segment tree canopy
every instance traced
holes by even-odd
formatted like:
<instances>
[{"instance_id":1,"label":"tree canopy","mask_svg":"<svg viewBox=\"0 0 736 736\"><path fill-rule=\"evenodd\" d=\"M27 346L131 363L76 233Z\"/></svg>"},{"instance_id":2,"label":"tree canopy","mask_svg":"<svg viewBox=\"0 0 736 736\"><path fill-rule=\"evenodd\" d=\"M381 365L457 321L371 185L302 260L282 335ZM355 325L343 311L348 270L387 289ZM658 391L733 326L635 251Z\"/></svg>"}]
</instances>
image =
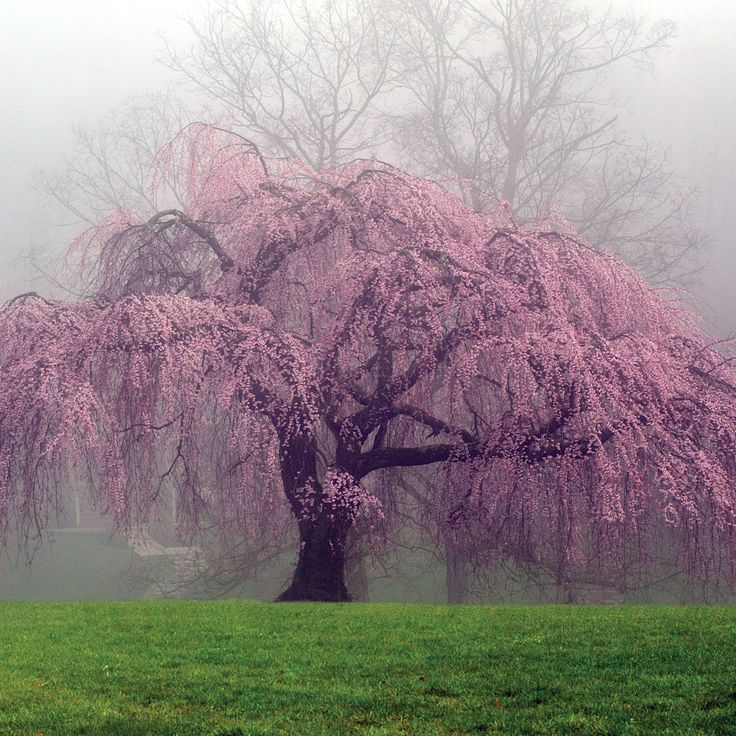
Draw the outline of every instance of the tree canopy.
<instances>
[{"instance_id":1,"label":"tree canopy","mask_svg":"<svg viewBox=\"0 0 736 736\"><path fill-rule=\"evenodd\" d=\"M39 534L58 505L59 484L71 467L86 477L96 500L125 529L153 514L165 488L176 487L181 534L193 536L205 511L248 535L264 525L285 497L298 525L301 545L293 580L281 599L345 600L344 547L347 532L359 517L386 531L402 468L427 466L434 484L428 509L441 533L471 554L478 546L521 565L616 576L644 566L662 549L675 549L679 566L698 580L734 580L736 377L725 349L716 351L688 313L650 287L631 267L582 243L558 222L519 227L508 211L478 212L439 185L376 160L358 160L317 171L293 159L265 159L251 142L214 127L191 125L158 155L154 190L174 167L183 180L182 210L164 210L146 221L120 210L75 241L70 255L89 283L88 296L74 302L49 301L33 293L15 298L0 310L0 519L27 540Z\"/></svg>"}]
</instances>

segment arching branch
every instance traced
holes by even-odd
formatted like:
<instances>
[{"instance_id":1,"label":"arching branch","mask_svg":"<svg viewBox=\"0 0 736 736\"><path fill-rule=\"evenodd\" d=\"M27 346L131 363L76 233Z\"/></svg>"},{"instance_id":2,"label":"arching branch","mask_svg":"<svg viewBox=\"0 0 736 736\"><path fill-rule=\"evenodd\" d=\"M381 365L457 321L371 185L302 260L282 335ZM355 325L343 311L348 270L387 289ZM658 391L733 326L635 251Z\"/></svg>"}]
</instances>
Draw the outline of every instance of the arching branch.
<instances>
[{"instance_id":1,"label":"arching branch","mask_svg":"<svg viewBox=\"0 0 736 736\"><path fill-rule=\"evenodd\" d=\"M162 232L170 227L180 224L190 230L207 243L220 262L220 266L223 273L232 269L234 262L232 258L223 248L215 236L204 226L188 217L185 213L177 209L169 209L158 213L148 220L146 226L154 232Z\"/></svg>"}]
</instances>

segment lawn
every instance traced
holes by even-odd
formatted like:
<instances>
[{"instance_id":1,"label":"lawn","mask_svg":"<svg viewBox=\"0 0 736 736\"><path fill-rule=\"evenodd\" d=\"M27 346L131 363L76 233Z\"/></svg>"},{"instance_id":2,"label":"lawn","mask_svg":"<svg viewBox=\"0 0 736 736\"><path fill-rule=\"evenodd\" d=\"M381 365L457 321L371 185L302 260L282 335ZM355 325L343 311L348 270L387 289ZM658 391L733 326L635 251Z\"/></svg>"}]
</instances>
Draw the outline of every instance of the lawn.
<instances>
[{"instance_id":1,"label":"lawn","mask_svg":"<svg viewBox=\"0 0 736 736\"><path fill-rule=\"evenodd\" d=\"M0 603L0 734L56 735L69 734L216 734L223 736L266 734L614 734L736 734L736 607L455 607L379 604L272 604L249 602L147 601L143 602Z\"/></svg>"}]
</instances>

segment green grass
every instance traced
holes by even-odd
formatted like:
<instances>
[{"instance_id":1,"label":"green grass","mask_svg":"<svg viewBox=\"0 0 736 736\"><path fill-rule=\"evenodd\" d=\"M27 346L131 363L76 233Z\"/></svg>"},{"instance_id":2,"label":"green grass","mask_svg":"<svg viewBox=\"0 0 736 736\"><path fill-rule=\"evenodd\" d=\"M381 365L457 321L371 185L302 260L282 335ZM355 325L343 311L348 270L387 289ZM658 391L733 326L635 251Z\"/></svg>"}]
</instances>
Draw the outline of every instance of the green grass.
<instances>
[{"instance_id":1,"label":"green grass","mask_svg":"<svg viewBox=\"0 0 736 736\"><path fill-rule=\"evenodd\" d=\"M222 736L268 734L614 734L736 734L736 608L694 607L453 607L375 604L358 605L270 604L236 601L214 602L151 601L90 603L0 603L0 734L136 734L215 734Z\"/></svg>"}]
</instances>

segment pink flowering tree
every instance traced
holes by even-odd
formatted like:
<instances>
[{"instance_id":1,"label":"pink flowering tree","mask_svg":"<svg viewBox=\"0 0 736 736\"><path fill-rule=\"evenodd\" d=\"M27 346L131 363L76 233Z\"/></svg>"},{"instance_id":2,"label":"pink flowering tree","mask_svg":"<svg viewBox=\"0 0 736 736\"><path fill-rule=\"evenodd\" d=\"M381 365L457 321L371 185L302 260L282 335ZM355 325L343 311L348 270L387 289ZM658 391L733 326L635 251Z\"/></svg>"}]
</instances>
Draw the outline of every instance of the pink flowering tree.
<instances>
[{"instance_id":1,"label":"pink flowering tree","mask_svg":"<svg viewBox=\"0 0 736 736\"><path fill-rule=\"evenodd\" d=\"M294 577L281 600L346 600L343 546L355 523L385 531L402 469L424 466L435 490L427 503L441 533L462 549L464 539L480 540L502 558L568 571L613 574L635 559L644 565L660 544L675 548L681 568L699 579L733 578L736 555L736 375L725 352L713 350L687 314L657 294L630 268L547 226L519 229L505 213L477 213L441 187L374 160L357 161L317 173L293 161L265 161L249 142L203 125L188 128L158 158L161 181L170 167L186 174L185 208L159 212L144 223L121 211L85 234L72 249L89 286L89 298L57 303L29 293L7 303L0 313L0 520L28 540L37 537L59 506L58 491L69 471L85 476L95 500L124 529L145 522L170 487L177 489L180 532L194 535L206 514L245 535L257 533L287 504L298 526L300 545Z\"/></svg>"}]
</instances>

